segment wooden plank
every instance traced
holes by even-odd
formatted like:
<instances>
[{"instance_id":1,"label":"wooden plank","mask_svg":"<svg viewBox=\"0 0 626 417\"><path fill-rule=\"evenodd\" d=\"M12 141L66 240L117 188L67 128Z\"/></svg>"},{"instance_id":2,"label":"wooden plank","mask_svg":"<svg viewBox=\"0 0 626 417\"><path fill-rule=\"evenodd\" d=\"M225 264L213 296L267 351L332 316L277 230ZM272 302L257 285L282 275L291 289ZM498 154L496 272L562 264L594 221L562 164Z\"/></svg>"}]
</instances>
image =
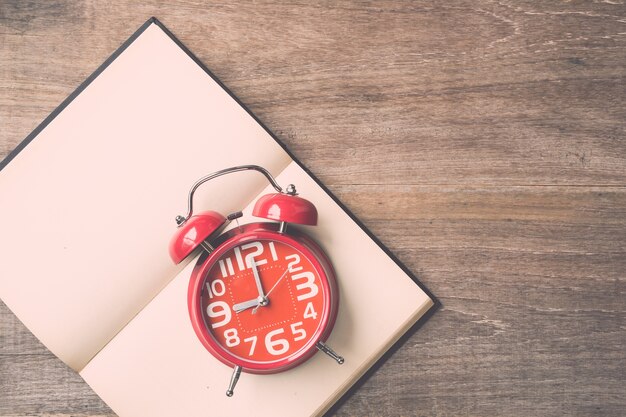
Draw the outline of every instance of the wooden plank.
<instances>
[{"instance_id":1,"label":"wooden plank","mask_svg":"<svg viewBox=\"0 0 626 417\"><path fill-rule=\"evenodd\" d=\"M337 190L374 231L441 299L444 307L388 361L340 411L337 415L621 415L624 410L626 362L623 346L626 335L625 321L626 219L626 188L550 187L492 187L483 189L452 187L396 187L386 193L377 186L344 186Z\"/></svg>"},{"instance_id":2,"label":"wooden plank","mask_svg":"<svg viewBox=\"0 0 626 417\"><path fill-rule=\"evenodd\" d=\"M7 154L150 15L156 15L204 62L405 262L442 301L444 307L334 413L339 416L491 415L623 415L626 408L625 302L626 240L626 90L626 9L618 1L539 3L530 1L380 2L208 2L176 1L38 2L8 0L0 3L0 156ZM0 302L0 416L114 416L82 381L49 353Z\"/></svg>"},{"instance_id":3,"label":"wooden plank","mask_svg":"<svg viewBox=\"0 0 626 417\"><path fill-rule=\"evenodd\" d=\"M107 2L109 8L120 12L119 17L88 3L70 2L41 7L17 1L3 2L4 12L0 118L9 122L3 136L1 152L8 152L153 11L301 157L328 183L347 184L553 184L622 185L625 172L624 126L625 28L623 6L607 4L563 4L557 9L552 5L467 2L431 4L389 2L376 7L347 3L329 7L308 3L283 5L277 3L212 5L184 2L153 2L151 7L135 8L122 1ZM73 32L72 42L66 42L66 32ZM51 12L56 19L45 19Z\"/></svg>"},{"instance_id":4,"label":"wooden plank","mask_svg":"<svg viewBox=\"0 0 626 417\"><path fill-rule=\"evenodd\" d=\"M38 354L0 355L0 416L90 416L96 417L103 416L115 416L82 379L79 375L67 367L49 352L48 354ZM3 303L0 311L8 311Z\"/></svg>"}]
</instances>

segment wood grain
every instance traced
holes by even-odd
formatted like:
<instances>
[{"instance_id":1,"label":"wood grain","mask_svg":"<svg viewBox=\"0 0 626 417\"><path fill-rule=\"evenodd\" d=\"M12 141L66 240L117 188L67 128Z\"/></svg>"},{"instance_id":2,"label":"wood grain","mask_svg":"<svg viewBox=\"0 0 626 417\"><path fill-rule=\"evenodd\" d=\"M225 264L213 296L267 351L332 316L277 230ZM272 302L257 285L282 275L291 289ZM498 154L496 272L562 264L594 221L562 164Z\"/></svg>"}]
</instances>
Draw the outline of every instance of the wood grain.
<instances>
[{"instance_id":1,"label":"wood grain","mask_svg":"<svg viewBox=\"0 0 626 417\"><path fill-rule=\"evenodd\" d=\"M332 189L442 301L443 307L333 413L338 416L484 416L577 415L620 416L626 414L626 352L626 8L621 1L571 2L493 1L413 2L199 2L195 1L103 2L4 0L0 6L0 156L9 152L148 17L155 14ZM0 304L0 416L110 416L114 415L82 381L44 348L4 305Z\"/></svg>"}]
</instances>

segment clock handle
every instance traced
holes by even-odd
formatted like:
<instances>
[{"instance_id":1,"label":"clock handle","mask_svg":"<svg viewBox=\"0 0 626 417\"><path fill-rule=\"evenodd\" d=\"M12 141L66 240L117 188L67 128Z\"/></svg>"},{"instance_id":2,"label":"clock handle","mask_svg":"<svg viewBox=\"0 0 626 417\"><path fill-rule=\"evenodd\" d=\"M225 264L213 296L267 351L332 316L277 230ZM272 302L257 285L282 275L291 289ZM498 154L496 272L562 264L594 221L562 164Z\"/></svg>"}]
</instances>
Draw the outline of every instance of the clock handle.
<instances>
[{"instance_id":1,"label":"clock handle","mask_svg":"<svg viewBox=\"0 0 626 417\"><path fill-rule=\"evenodd\" d=\"M257 171L264 175L276 191L283 194L283 190L272 175L263 167L256 165L242 165L220 170L202 177L193 184L188 195L188 210L186 216L177 216L176 221L179 227L183 225L193 214L193 196L198 187L204 183L215 178L228 174L242 171L253 170Z\"/></svg>"}]
</instances>

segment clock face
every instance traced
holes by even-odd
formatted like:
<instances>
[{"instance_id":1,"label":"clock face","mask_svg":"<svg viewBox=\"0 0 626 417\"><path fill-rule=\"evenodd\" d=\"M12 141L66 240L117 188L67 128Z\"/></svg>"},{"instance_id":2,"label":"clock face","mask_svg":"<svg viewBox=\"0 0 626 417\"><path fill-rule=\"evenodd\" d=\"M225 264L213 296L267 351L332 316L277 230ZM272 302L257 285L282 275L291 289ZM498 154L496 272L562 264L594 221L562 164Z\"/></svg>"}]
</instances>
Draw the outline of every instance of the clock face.
<instances>
[{"instance_id":1,"label":"clock face","mask_svg":"<svg viewBox=\"0 0 626 417\"><path fill-rule=\"evenodd\" d=\"M323 270L310 251L287 240L265 239L255 239L228 245L228 241L210 260L211 264L203 278L200 293L201 314L210 338L217 344L218 348L235 362L246 367L263 367L268 368L293 361L315 347L314 343L318 340L328 316L329 287Z\"/></svg>"}]
</instances>

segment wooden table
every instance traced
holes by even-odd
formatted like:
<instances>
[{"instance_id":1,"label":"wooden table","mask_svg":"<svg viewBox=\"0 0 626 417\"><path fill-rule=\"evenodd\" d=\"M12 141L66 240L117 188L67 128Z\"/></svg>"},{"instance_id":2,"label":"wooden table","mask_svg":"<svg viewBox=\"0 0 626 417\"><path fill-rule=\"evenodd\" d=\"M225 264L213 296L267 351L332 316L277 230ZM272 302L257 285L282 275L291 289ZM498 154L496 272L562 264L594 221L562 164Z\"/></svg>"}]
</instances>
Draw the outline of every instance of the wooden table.
<instances>
[{"instance_id":1,"label":"wooden table","mask_svg":"<svg viewBox=\"0 0 626 417\"><path fill-rule=\"evenodd\" d=\"M198 1L104 2L2 0L0 6L0 157L7 154L146 19L155 14L353 210L441 300L443 307L334 412L338 416L413 416L420 415L519 416L546 415L617 416L626 414L626 7L621 0L596 2L468 1L440 2L228 2L212 4ZM78 376L47 351L2 303L0 310L0 416L110 416L114 415Z\"/></svg>"}]
</instances>

